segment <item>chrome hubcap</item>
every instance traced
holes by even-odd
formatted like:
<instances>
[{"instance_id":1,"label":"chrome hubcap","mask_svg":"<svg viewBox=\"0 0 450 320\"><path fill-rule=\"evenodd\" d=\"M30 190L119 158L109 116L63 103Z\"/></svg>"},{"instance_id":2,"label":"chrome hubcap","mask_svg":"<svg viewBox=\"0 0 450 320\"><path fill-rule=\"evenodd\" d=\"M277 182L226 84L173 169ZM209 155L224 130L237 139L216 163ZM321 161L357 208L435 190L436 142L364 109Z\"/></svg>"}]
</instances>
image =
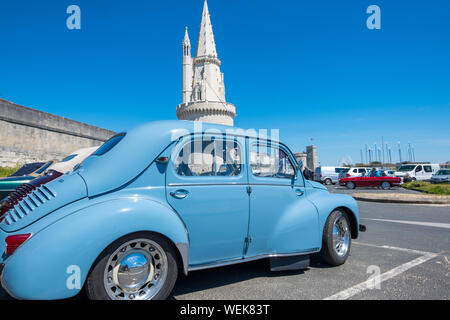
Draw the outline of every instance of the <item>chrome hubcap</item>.
<instances>
[{"instance_id":1,"label":"chrome hubcap","mask_svg":"<svg viewBox=\"0 0 450 320\"><path fill-rule=\"evenodd\" d=\"M163 249L156 243L148 239L136 239L123 244L110 256L104 272L104 283L106 291L110 298L116 300L144 300L153 298L160 290L164 283L167 276L167 258Z\"/></svg>"},{"instance_id":2,"label":"chrome hubcap","mask_svg":"<svg viewBox=\"0 0 450 320\"><path fill-rule=\"evenodd\" d=\"M345 256L349 250L350 238L350 232L347 220L343 216L339 216L335 221L333 227L333 245L336 252L338 256Z\"/></svg>"}]
</instances>

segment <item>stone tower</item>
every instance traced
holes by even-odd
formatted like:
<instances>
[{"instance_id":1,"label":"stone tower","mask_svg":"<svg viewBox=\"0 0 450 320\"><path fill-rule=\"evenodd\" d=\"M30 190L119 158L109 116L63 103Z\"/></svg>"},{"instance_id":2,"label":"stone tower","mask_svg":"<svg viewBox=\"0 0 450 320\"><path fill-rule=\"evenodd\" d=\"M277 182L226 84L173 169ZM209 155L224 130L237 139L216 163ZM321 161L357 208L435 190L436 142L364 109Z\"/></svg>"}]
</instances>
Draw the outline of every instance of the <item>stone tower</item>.
<instances>
[{"instance_id":1,"label":"stone tower","mask_svg":"<svg viewBox=\"0 0 450 320\"><path fill-rule=\"evenodd\" d=\"M191 58L191 47L187 26L183 43L183 78L182 103L177 106L176 111L178 119L183 120L189 120L223 124L233 126L236 113L234 105L225 101L225 92L224 77L220 70L221 61L218 58L207 2L205 0L203 10L195 57Z\"/></svg>"},{"instance_id":2,"label":"stone tower","mask_svg":"<svg viewBox=\"0 0 450 320\"><path fill-rule=\"evenodd\" d=\"M318 158L317 149L315 145L311 145L306 147L307 159L307 167L312 170L314 171L318 166Z\"/></svg>"}]
</instances>

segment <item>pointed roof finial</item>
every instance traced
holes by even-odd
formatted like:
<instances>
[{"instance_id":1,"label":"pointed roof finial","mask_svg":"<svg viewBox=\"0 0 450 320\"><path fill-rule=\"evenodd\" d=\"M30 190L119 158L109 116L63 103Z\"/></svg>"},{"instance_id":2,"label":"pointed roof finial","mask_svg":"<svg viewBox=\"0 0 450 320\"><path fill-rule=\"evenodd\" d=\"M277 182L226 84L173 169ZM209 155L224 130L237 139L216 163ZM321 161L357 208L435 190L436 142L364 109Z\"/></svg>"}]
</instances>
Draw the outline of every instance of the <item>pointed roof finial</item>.
<instances>
[{"instance_id":1,"label":"pointed roof finial","mask_svg":"<svg viewBox=\"0 0 450 320\"><path fill-rule=\"evenodd\" d=\"M212 56L217 58L217 54L216 49L210 16L207 3L207 0L205 0L202 15L202 17L198 39L196 57L205 56Z\"/></svg>"},{"instance_id":2,"label":"pointed roof finial","mask_svg":"<svg viewBox=\"0 0 450 320\"><path fill-rule=\"evenodd\" d=\"M188 33L188 28L186 25L185 30L185 34L183 42L184 45L189 45L190 47L190 41Z\"/></svg>"}]
</instances>

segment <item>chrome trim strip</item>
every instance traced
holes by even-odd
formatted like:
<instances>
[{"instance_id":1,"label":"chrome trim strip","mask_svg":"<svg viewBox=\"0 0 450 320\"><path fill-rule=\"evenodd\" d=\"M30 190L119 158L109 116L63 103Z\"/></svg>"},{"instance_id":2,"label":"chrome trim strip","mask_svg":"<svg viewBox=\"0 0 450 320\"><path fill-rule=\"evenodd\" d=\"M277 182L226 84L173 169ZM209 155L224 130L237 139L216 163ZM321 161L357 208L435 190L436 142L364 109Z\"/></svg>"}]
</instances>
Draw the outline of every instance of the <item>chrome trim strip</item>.
<instances>
[{"instance_id":1,"label":"chrome trim strip","mask_svg":"<svg viewBox=\"0 0 450 320\"><path fill-rule=\"evenodd\" d=\"M190 183L170 183L166 186L172 187L191 186L205 186L222 185L249 185L246 183L231 182L221 183L197 183L194 182Z\"/></svg>"},{"instance_id":2,"label":"chrome trim strip","mask_svg":"<svg viewBox=\"0 0 450 320\"><path fill-rule=\"evenodd\" d=\"M212 263L198 265L190 266L187 271L194 271L212 268L230 265L247 262L259 260L264 258L283 257L291 256L304 255L315 253L319 251L319 248L313 248L309 249L287 253L277 253L263 254L251 257L246 258L234 259L225 261L221 261Z\"/></svg>"},{"instance_id":3,"label":"chrome trim strip","mask_svg":"<svg viewBox=\"0 0 450 320\"><path fill-rule=\"evenodd\" d=\"M193 182L191 183L171 183L167 184L168 187L172 187L193 186L206 186L227 185L237 185L252 186L256 186L260 185L265 186L277 186L296 187L303 187L305 186L298 185L294 185L286 183L278 183L280 184L272 183L238 183L234 182L216 183L197 183Z\"/></svg>"}]
</instances>

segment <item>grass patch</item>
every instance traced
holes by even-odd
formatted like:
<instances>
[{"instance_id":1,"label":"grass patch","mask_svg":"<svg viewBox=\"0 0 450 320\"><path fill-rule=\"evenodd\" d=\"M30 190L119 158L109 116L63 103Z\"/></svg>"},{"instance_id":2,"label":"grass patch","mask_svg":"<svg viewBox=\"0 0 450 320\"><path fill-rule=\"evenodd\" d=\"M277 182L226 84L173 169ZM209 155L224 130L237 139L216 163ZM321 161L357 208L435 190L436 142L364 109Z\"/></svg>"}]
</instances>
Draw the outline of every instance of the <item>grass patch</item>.
<instances>
[{"instance_id":1,"label":"grass patch","mask_svg":"<svg viewBox=\"0 0 450 320\"><path fill-rule=\"evenodd\" d=\"M427 193L441 195L450 195L450 184L432 184L427 182L421 181L415 181L411 182L405 183L401 186L407 189L414 189L426 192Z\"/></svg>"},{"instance_id":2,"label":"grass patch","mask_svg":"<svg viewBox=\"0 0 450 320\"><path fill-rule=\"evenodd\" d=\"M11 175L13 173L19 169L19 167L0 167L0 177L3 177Z\"/></svg>"}]
</instances>

